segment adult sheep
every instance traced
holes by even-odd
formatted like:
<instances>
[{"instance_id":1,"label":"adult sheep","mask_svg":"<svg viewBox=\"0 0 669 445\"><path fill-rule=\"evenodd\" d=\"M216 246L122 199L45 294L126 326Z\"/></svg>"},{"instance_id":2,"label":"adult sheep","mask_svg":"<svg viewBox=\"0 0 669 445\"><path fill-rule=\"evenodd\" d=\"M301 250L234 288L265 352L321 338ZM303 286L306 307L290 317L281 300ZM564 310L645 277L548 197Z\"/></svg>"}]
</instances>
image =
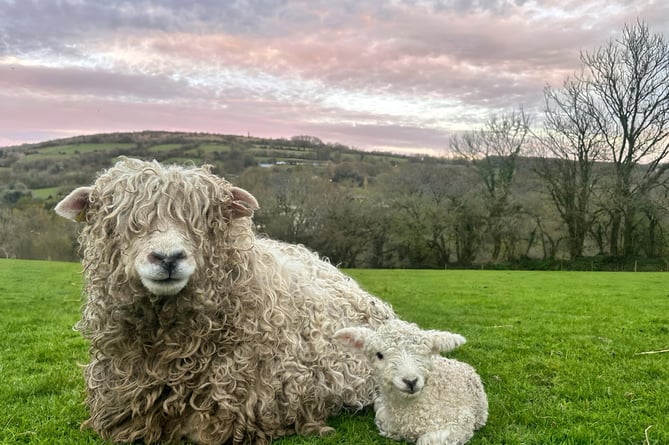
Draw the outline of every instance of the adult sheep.
<instances>
[{"instance_id":1,"label":"adult sheep","mask_svg":"<svg viewBox=\"0 0 669 445\"><path fill-rule=\"evenodd\" d=\"M362 290L355 282L305 248L254 236L250 219L258 203L250 193L211 173L209 167L182 167L122 158L115 166L101 173L91 187L77 188L56 206L57 214L84 223L79 236L85 284L85 302L77 328L90 342L90 362L84 369L90 418L84 423L105 439L117 442L177 442L185 438L199 444L246 443L262 444L285 434L324 434L330 431L324 420L344 407L360 408L373 402L374 386L369 365L332 340L334 331L351 324L374 327L395 316L390 306Z\"/></svg>"}]
</instances>

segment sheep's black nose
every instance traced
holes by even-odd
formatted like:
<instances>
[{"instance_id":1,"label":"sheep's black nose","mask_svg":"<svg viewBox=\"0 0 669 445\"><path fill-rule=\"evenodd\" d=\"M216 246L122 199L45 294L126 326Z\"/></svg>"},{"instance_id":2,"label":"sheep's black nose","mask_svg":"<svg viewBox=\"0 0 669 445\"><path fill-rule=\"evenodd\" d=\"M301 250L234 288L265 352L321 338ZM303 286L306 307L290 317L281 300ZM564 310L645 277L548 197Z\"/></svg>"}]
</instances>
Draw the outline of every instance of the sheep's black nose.
<instances>
[{"instance_id":1,"label":"sheep's black nose","mask_svg":"<svg viewBox=\"0 0 669 445\"><path fill-rule=\"evenodd\" d=\"M415 388L415 386L418 380L417 378L411 379L403 378L402 380L407 386L411 393L412 392L413 392Z\"/></svg>"},{"instance_id":2,"label":"sheep's black nose","mask_svg":"<svg viewBox=\"0 0 669 445\"><path fill-rule=\"evenodd\" d=\"M180 250L181 251L172 252L168 254L157 252L153 252L149 254L148 258L151 263L157 264L161 266L164 270L171 274L176 267L179 261L185 259L186 255L184 251Z\"/></svg>"}]
</instances>

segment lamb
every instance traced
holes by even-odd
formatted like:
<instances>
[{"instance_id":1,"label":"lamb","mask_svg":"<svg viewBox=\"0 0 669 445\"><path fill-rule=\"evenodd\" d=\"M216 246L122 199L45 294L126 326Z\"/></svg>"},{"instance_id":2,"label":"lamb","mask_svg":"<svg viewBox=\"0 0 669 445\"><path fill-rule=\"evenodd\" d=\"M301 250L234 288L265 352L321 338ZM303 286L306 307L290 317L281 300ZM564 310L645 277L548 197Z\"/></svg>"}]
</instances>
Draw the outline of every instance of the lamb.
<instances>
[{"instance_id":1,"label":"lamb","mask_svg":"<svg viewBox=\"0 0 669 445\"><path fill-rule=\"evenodd\" d=\"M448 352L465 343L465 338L457 334L432 330L421 330L416 324L394 319L375 329L367 327L346 327L335 332L335 338L355 350L363 353L373 366L379 394L374 403L376 415L375 421L381 435L397 440L405 440L422 445L463 445L471 439L475 431L485 425L488 415L488 402L480 377L470 365L440 356L439 352Z\"/></svg>"},{"instance_id":2,"label":"lamb","mask_svg":"<svg viewBox=\"0 0 669 445\"><path fill-rule=\"evenodd\" d=\"M103 439L115 442L176 443L186 439L201 445L268 443L274 438L294 433L323 435L332 431L325 419L344 408L359 409L373 402L374 384L370 365L363 359L352 359L347 347L331 342L335 331L345 326L358 324L372 328L396 317L390 305L362 290L358 284L308 249L257 236L253 230L251 218L258 205L254 196L211 172L211 167L179 166L123 158L114 166L100 173L92 186L76 188L56 206L55 211L62 216L82 223L79 239L85 285L82 315L76 327L90 343L90 362L84 372L90 417L83 425L96 431Z\"/></svg>"}]
</instances>

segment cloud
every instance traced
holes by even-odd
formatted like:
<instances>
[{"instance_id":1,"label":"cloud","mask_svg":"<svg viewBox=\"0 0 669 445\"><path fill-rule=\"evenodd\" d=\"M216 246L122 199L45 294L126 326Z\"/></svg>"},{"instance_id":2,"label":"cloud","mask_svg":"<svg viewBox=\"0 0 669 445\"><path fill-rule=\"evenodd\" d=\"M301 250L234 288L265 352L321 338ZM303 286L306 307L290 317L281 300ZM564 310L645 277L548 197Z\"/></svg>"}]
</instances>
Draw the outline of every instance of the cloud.
<instances>
[{"instance_id":1,"label":"cloud","mask_svg":"<svg viewBox=\"0 0 669 445\"><path fill-rule=\"evenodd\" d=\"M25 121L0 122L0 142L39 140L49 131L74 132L115 131L143 129L172 129L245 133L279 137L307 133L344 143L372 147L436 148L443 146L449 132L480 125L489 114L521 106L529 111L541 109L545 84L557 86L580 67L579 53L601 45L638 17L647 19L655 31L669 31L669 5L658 1L550 0L344 0L336 2L317 0L148 1L94 0L30 1L0 0L0 85L3 101L16 105ZM45 112L52 109L67 110L61 115Z\"/></svg>"}]
</instances>

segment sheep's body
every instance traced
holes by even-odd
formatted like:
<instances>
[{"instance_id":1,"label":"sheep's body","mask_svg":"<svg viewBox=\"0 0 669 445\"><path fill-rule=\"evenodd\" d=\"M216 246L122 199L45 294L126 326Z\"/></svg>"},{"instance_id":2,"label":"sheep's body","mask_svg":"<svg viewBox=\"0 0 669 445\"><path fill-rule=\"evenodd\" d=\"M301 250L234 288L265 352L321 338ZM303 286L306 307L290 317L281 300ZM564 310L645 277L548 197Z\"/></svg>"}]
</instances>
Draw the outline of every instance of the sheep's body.
<instances>
[{"instance_id":1,"label":"sheep's body","mask_svg":"<svg viewBox=\"0 0 669 445\"><path fill-rule=\"evenodd\" d=\"M403 439L422 445L463 445L473 437L474 432L486 424L488 411L487 400L480 378L474 369L467 364L442 357L433 357L432 369L422 391L414 397L408 397L393 388L389 391L381 390L380 396L375 400L376 423L382 435L398 440Z\"/></svg>"},{"instance_id":2,"label":"sheep's body","mask_svg":"<svg viewBox=\"0 0 669 445\"><path fill-rule=\"evenodd\" d=\"M375 376L379 393L374 403L377 427L382 435L397 440L405 440L422 445L463 445L471 439L475 431L485 425L488 415L488 402L480 377L470 365L437 355L439 351L447 352L464 343L465 339L459 335L446 332L420 330L416 325L398 320L392 320L375 330L367 328L344 328L336 333L336 337L364 352L375 368Z\"/></svg>"},{"instance_id":3,"label":"sheep's body","mask_svg":"<svg viewBox=\"0 0 669 445\"><path fill-rule=\"evenodd\" d=\"M352 323L375 326L396 316L388 305L363 291L355 282L305 248L253 236L249 217L257 204L252 196L201 168L164 167L156 163L124 160L99 176L93 187L77 189L55 208L64 217L86 221L80 237L87 296L78 328L91 343L91 362L84 369L91 418L85 424L113 442L176 442L185 438L200 444L245 443L262 444L284 434L327 434L325 419L345 406L359 408L372 403L375 390L368 363L353 359L348 351L330 341L335 330Z\"/></svg>"}]
</instances>

